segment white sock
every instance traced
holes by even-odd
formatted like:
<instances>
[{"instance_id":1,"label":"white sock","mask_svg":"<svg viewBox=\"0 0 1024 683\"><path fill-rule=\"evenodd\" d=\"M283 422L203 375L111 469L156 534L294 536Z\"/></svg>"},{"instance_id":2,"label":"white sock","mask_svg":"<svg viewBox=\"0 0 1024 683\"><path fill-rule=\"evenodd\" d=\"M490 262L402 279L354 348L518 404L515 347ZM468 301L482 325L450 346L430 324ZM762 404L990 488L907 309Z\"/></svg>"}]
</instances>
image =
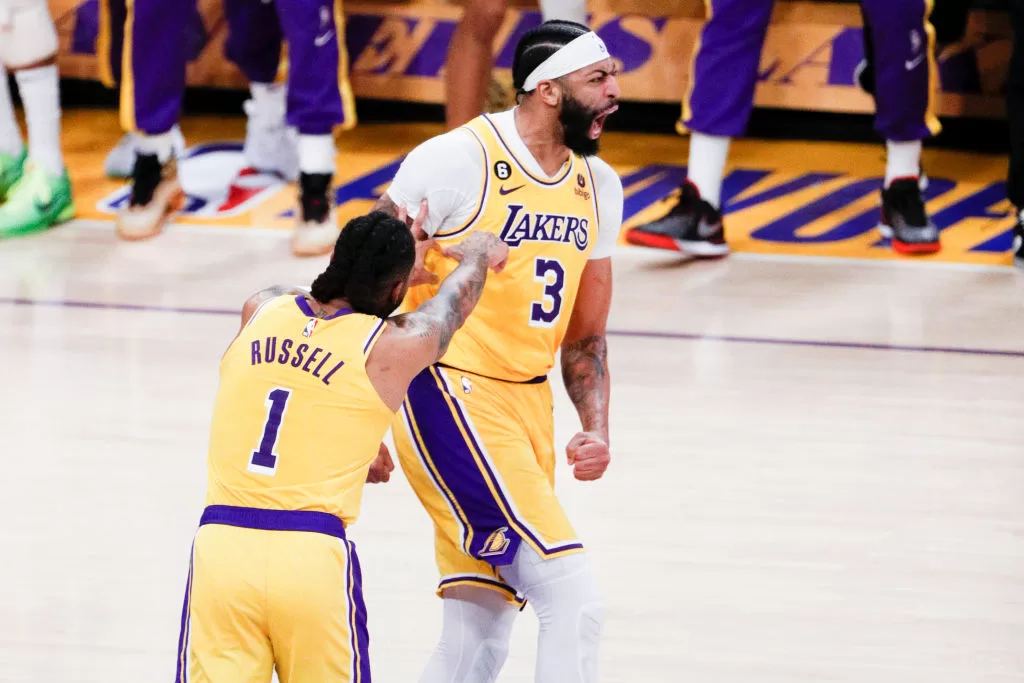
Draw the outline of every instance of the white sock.
<instances>
[{"instance_id":1,"label":"white sock","mask_svg":"<svg viewBox=\"0 0 1024 683\"><path fill-rule=\"evenodd\" d=\"M7 71L0 64L0 153L5 153L17 158L23 152L23 143L21 137L21 132L16 119L9 88Z\"/></svg>"},{"instance_id":2,"label":"white sock","mask_svg":"<svg viewBox=\"0 0 1024 683\"><path fill-rule=\"evenodd\" d=\"M61 176L64 172L64 164L61 149L61 116L59 92L59 76L56 64L30 69L16 71L15 76L25 111L29 142L29 158L54 175Z\"/></svg>"},{"instance_id":3,"label":"white sock","mask_svg":"<svg viewBox=\"0 0 1024 683\"><path fill-rule=\"evenodd\" d=\"M252 97L252 110L247 112L251 116L255 116L278 119L283 122L286 110L286 88L284 84L264 83L250 83L250 90Z\"/></svg>"},{"instance_id":4,"label":"white sock","mask_svg":"<svg viewBox=\"0 0 1024 683\"><path fill-rule=\"evenodd\" d=\"M585 25L587 24L587 7L586 0L539 0L543 21L556 20L570 21Z\"/></svg>"},{"instance_id":5,"label":"white sock","mask_svg":"<svg viewBox=\"0 0 1024 683\"><path fill-rule=\"evenodd\" d=\"M321 174L326 173L333 174L335 170L335 148L333 135L300 135L298 145L300 171L309 174Z\"/></svg>"},{"instance_id":6,"label":"white sock","mask_svg":"<svg viewBox=\"0 0 1024 683\"><path fill-rule=\"evenodd\" d=\"M691 135L689 151L688 178L697 188L702 198L717 209L721 209L721 190L725 166L728 155L731 138L727 137L708 135L694 131Z\"/></svg>"},{"instance_id":7,"label":"white sock","mask_svg":"<svg viewBox=\"0 0 1024 683\"><path fill-rule=\"evenodd\" d=\"M137 152L140 154L147 155L156 154L161 164L166 163L171 157L173 149L174 136L172 130L164 133L156 135L149 135L142 133L138 133Z\"/></svg>"},{"instance_id":8,"label":"white sock","mask_svg":"<svg viewBox=\"0 0 1024 683\"><path fill-rule=\"evenodd\" d=\"M887 140L886 144L887 150L887 159L884 185L888 188L893 180L900 178L917 178L920 173L920 160L922 148L922 141L915 141L899 142Z\"/></svg>"}]
</instances>

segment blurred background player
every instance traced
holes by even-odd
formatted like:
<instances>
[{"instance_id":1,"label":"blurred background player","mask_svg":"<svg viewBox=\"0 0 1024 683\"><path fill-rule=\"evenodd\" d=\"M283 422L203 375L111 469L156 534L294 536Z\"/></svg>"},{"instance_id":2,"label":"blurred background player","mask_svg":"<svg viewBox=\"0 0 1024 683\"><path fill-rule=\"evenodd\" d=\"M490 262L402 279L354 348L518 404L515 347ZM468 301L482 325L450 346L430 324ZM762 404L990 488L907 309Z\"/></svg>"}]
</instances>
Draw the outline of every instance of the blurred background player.
<instances>
[{"instance_id":1,"label":"blurred background player","mask_svg":"<svg viewBox=\"0 0 1024 683\"><path fill-rule=\"evenodd\" d=\"M127 0L98 0L99 20L95 49L99 79L102 84L111 89L119 89L124 55L124 33L127 16ZM140 135L134 131L127 131L106 157L104 167L107 176L113 178L131 178ZM202 18L194 4L187 9L191 11L186 36L186 52L193 57L200 51L205 41L206 33ZM174 158L180 158L185 154L186 144L179 127L176 123L171 132Z\"/></svg>"},{"instance_id":2,"label":"blurred background player","mask_svg":"<svg viewBox=\"0 0 1024 683\"><path fill-rule=\"evenodd\" d=\"M682 252L698 257L720 257L729 253L721 212L721 187L731 139L744 133L752 108L761 51L775 0L707 0L707 14L691 67L692 78L684 102L679 132L690 131L688 175L681 188L679 198L665 217L627 231L629 243ZM870 18L874 43L876 105L875 128L886 139L887 159L881 197L880 234L891 238L894 251L910 254L933 253L940 250L939 231L926 213L919 182L922 140L942 130L933 110L939 79L934 53L935 33L928 20L932 0L862 0L864 14Z\"/></svg>"},{"instance_id":3,"label":"blurred background player","mask_svg":"<svg viewBox=\"0 0 1024 683\"><path fill-rule=\"evenodd\" d=\"M452 335L473 311L483 289L489 267L500 269L509 250L495 235L477 234L447 254L461 263L432 298L408 314L389 319L408 288L416 251L410 230L402 220L377 212L352 220L338 238L333 259L308 290L274 287L255 294L243 307L242 328L223 356L209 439L207 504L194 540L178 649L176 682L270 682L275 668L282 683L310 682L369 683L371 679L366 615L358 557L345 531L359 514L364 481L387 480L391 460L381 443L413 377L444 354Z\"/></svg>"},{"instance_id":4,"label":"blurred background player","mask_svg":"<svg viewBox=\"0 0 1024 683\"><path fill-rule=\"evenodd\" d=\"M1016 222L1013 247L1015 265L1020 268L1024 268L1024 0L1008 0L1013 33L1013 48L1007 85L1007 112L1009 121L1010 139L1009 169L1008 174L1008 197L1016 213Z\"/></svg>"},{"instance_id":5,"label":"blurred background player","mask_svg":"<svg viewBox=\"0 0 1024 683\"><path fill-rule=\"evenodd\" d=\"M588 482L602 477L610 462L608 413L610 389L605 331L611 300L612 256L622 219L623 190L615 170L596 156L605 121L618 107L617 69L602 40L583 25L553 20L525 33L516 46L512 72L519 106L492 116L481 116L462 127L424 142L408 154L377 207L395 213L406 207L413 214L426 199L428 215L422 228L442 245L457 244L482 232L498 234L511 248L505 271L489 279L475 313L454 337L448 354L412 382L393 436L404 473L433 520L444 618L440 640L420 679L421 683L492 683L504 664L513 622L523 595L536 612L539 624L536 676L537 682L597 683L599 647L604 618L603 599L590 561L554 491L555 461L553 399L548 377L560 349L562 376L582 427L565 448L575 478ZM435 291L436 284L412 289L403 306L414 306ZM439 258L432 264L438 276L450 271L454 263Z\"/></svg>"},{"instance_id":6,"label":"blurred background player","mask_svg":"<svg viewBox=\"0 0 1024 683\"><path fill-rule=\"evenodd\" d=\"M248 162L256 169L294 178L297 166L299 185L299 208L296 228L292 237L292 252L302 257L330 253L338 233L330 190L335 167L334 130L355 126L354 100L348 83L343 21L339 5L317 0L278 0L272 3L231 0L224 5L231 32L225 52L251 80L252 99L246 105L249 121L244 153ZM184 41L174 41L173 47L151 39L155 35L186 35L188 14L175 5L192 5L191 0L136 0L128 9L121 110L124 129L140 131L129 207L118 216L118 233L126 239L143 239L159 233L170 214L180 206L182 194L173 158L173 129L180 117L187 57ZM282 40L287 41L289 60L287 86L273 83L279 68Z\"/></svg>"},{"instance_id":7,"label":"blurred background player","mask_svg":"<svg viewBox=\"0 0 1024 683\"><path fill-rule=\"evenodd\" d=\"M251 98L244 103L247 125L243 154L247 165L240 175L244 177L256 173L271 173L292 182L298 178L297 132L285 124L286 88L278 81L283 65L281 57L281 31L273 5L242 0L226 0L223 4L228 32L224 55L240 69L249 81ZM96 50L101 82L112 88L119 87L121 80L125 26L127 8L125 0L99 0L100 11ZM105 172L109 178L131 178L140 136L134 130L125 133L105 161ZM187 61L197 58L205 45L206 28L195 4L190 4L185 36ZM173 157L181 159L187 146L179 127L176 123L171 130Z\"/></svg>"},{"instance_id":8,"label":"blurred background player","mask_svg":"<svg viewBox=\"0 0 1024 683\"><path fill-rule=\"evenodd\" d=\"M446 107L446 120L449 128L456 128L484 112L490 91L492 100L490 110L508 109L514 98L496 81L492 80L494 42L506 14L509 0L467 0L463 4L463 13L450 42L445 69ZM539 0L543 21L564 20L584 25L588 22L586 0Z\"/></svg>"},{"instance_id":9,"label":"blurred background player","mask_svg":"<svg viewBox=\"0 0 1024 683\"><path fill-rule=\"evenodd\" d=\"M0 203L0 237L40 231L71 219L75 213L70 182L61 149L61 117L58 70L55 62L58 46L56 31L46 0L0 0ZM24 144L16 118L8 85L8 71L13 72L24 107L28 133L28 147Z\"/></svg>"}]
</instances>

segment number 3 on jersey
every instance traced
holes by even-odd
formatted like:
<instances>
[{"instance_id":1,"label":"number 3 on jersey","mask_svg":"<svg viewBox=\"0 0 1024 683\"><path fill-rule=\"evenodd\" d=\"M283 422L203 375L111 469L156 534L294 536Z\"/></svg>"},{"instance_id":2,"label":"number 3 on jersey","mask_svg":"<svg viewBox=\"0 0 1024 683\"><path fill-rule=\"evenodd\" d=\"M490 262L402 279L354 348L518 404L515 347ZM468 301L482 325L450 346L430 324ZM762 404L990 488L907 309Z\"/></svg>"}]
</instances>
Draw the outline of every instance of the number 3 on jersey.
<instances>
[{"instance_id":1,"label":"number 3 on jersey","mask_svg":"<svg viewBox=\"0 0 1024 683\"><path fill-rule=\"evenodd\" d=\"M267 418L264 424L263 431L257 450L252 452L247 471L272 476L276 475L276 467L279 456L274 450L277 442L281 425L291 393L290 390L278 387L269 392L265 401L268 412Z\"/></svg>"},{"instance_id":2,"label":"number 3 on jersey","mask_svg":"<svg viewBox=\"0 0 1024 683\"><path fill-rule=\"evenodd\" d=\"M544 285L542 301L532 303L530 321L530 326L541 327L551 327L559 318L563 303L563 292L565 284L565 271L558 259L540 258L535 258L535 281L540 282Z\"/></svg>"}]
</instances>

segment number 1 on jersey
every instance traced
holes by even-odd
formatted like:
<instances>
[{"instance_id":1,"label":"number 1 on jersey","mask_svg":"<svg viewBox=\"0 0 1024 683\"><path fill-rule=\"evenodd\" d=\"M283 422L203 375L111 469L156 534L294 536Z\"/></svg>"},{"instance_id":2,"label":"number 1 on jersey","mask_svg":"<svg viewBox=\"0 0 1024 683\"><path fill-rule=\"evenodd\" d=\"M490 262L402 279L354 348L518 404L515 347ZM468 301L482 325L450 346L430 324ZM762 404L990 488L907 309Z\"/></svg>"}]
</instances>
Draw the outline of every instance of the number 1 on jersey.
<instances>
[{"instance_id":1,"label":"number 1 on jersey","mask_svg":"<svg viewBox=\"0 0 1024 683\"><path fill-rule=\"evenodd\" d=\"M265 404L268 409L267 419L264 424L262 436L257 450L252 452L247 471L273 476L275 475L278 456L274 451L278 439L280 427L286 410L287 403L291 395L291 391L283 388L275 388L268 393Z\"/></svg>"}]
</instances>

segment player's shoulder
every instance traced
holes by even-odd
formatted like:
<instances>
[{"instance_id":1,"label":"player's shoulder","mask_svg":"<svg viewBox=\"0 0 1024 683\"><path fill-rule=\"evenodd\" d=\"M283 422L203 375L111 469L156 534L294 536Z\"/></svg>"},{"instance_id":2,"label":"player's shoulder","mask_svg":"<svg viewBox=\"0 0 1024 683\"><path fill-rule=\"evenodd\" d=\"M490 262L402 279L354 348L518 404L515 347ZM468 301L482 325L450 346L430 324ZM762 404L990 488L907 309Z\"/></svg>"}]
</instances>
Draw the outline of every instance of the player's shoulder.
<instances>
[{"instance_id":1,"label":"player's shoulder","mask_svg":"<svg viewBox=\"0 0 1024 683\"><path fill-rule=\"evenodd\" d=\"M595 186L603 191L611 192L615 191L622 192L622 185L621 180L617 172L605 161L599 157L595 156L586 158L594 177Z\"/></svg>"},{"instance_id":2,"label":"player's shoulder","mask_svg":"<svg viewBox=\"0 0 1024 683\"><path fill-rule=\"evenodd\" d=\"M464 127L459 127L428 139L415 148L414 153L442 156L463 156L471 158L478 156L482 152L474 134L468 129Z\"/></svg>"}]
</instances>

